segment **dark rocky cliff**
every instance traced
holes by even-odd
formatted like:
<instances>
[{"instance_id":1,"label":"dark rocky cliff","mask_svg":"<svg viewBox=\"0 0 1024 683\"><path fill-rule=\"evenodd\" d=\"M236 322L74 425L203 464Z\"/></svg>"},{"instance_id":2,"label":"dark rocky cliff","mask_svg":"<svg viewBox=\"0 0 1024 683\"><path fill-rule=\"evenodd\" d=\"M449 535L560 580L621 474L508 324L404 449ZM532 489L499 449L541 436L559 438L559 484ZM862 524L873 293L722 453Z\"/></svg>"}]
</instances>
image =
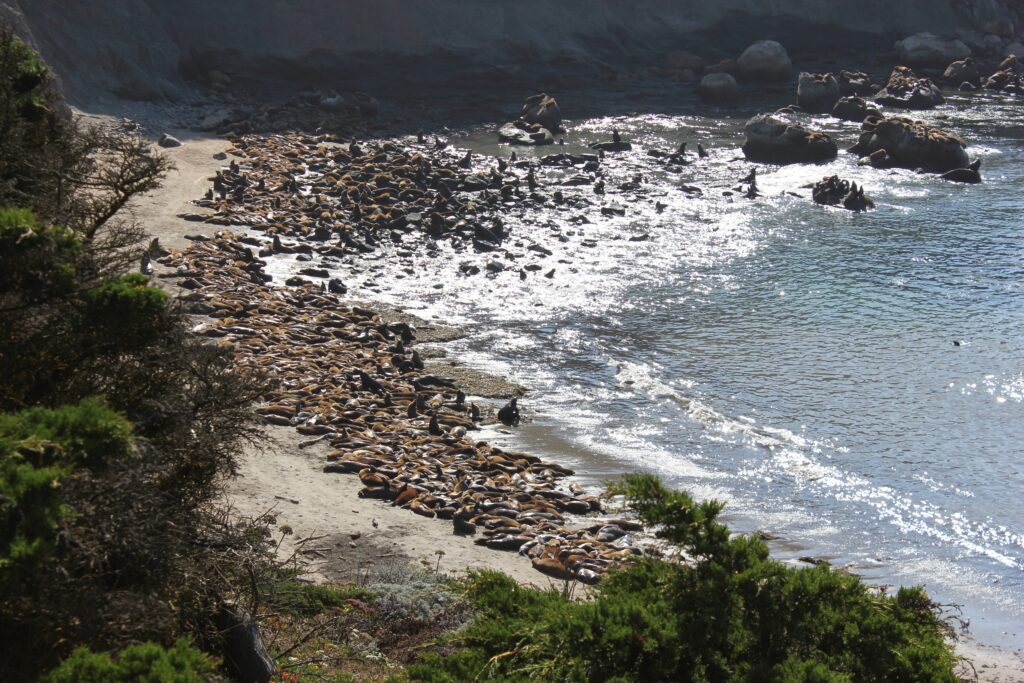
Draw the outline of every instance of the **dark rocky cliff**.
<instances>
[{"instance_id":1,"label":"dark rocky cliff","mask_svg":"<svg viewBox=\"0 0 1024 683\"><path fill-rule=\"evenodd\" d=\"M649 59L672 48L731 55L755 38L773 37L783 41L791 51L829 46L889 47L894 39L922 30L949 34L967 31L986 32L1015 18L1017 0L541 0L217 0L93 0L85 3L62 0L0 0L0 14L13 21L64 77L70 96L80 102L112 94L141 99L178 99L189 80L202 80L213 70L256 73L287 79L336 79L342 82L373 78L383 65L400 65L405 76L454 78L487 72L513 76L526 64L544 64L549 68L594 68L632 59Z\"/></svg>"}]
</instances>

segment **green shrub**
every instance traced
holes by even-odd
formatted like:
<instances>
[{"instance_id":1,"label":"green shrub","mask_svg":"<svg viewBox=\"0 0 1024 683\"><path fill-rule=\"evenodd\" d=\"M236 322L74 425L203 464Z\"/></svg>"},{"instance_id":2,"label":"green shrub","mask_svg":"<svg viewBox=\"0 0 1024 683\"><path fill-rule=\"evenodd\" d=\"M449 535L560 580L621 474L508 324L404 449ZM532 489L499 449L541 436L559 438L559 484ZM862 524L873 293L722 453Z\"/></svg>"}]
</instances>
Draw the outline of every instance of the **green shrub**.
<instances>
[{"instance_id":1,"label":"green shrub","mask_svg":"<svg viewBox=\"0 0 1024 683\"><path fill-rule=\"evenodd\" d=\"M66 510L61 479L71 473L76 465L98 468L112 460L125 458L131 450L131 425L98 400L87 400L78 405L52 409L37 408L14 414L0 414L0 591L6 592L25 587L31 579L55 553L58 526Z\"/></svg>"},{"instance_id":2,"label":"green shrub","mask_svg":"<svg viewBox=\"0 0 1024 683\"><path fill-rule=\"evenodd\" d=\"M58 525L65 509L59 486L64 471L58 467L34 465L25 454L16 451L7 444L0 443L0 592L5 593L17 589L29 580L55 552Z\"/></svg>"},{"instance_id":3,"label":"green shrub","mask_svg":"<svg viewBox=\"0 0 1024 683\"><path fill-rule=\"evenodd\" d=\"M36 53L21 40L15 39L12 45L12 60L14 64L13 73L14 91L20 95L26 94L42 85L50 73L49 69Z\"/></svg>"},{"instance_id":4,"label":"green shrub","mask_svg":"<svg viewBox=\"0 0 1024 683\"><path fill-rule=\"evenodd\" d=\"M459 648L445 656L429 655L409 671L412 680L433 681L478 680L804 682L888 681L954 683L954 657L945 639L947 628L922 589L902 589L894 596L882 595L855 578L823 566L796 570L767 559L767 548L760 541L730 536L726 527L715 520L722 506L713 501L697 505L687 494L666 490L654 476L632 476L613 489L625 494L645 524L657 524L657 534L680 545L696 562L690 565L650 559L611 575L597 587L593 601L572 602L556 591L539 591L519 586L506 577L486 571L472 576L465 589L482 617L450 642Z\"/></svg>"},{"instance_id":5,"label":"green shrub","mask_svg":"<svg viewBox=\"0 0 1024 683\"><path fill-rule=\"evenodd\" d=\"M17 294L19 304L41 301L70 293L74 287L77 260L81 252L81 242L72 232L56 226L42 226L33 211L25 209L0 208L0 261L5 265L0 271L0 296Z\"/></svg>"},{"instance_id":6,"label":"green shrub","mask_svg":"<svg viewBox=\"0 0 1024 683\"><path fill-rule=\"evenodd\" d=\"M204 683L213 669L212 663L207 656L195 648L186 640L181 639L170 650L152 643L130 646L121 651L116 659L105 653L95 653L86 648L79 648L55 670L42 679L42 683Z\"/></svg>"},{"instance_id":7,"label":"green shrub","mask_svg":"<svg viewBox=\"0 0 1024 683\"><path fill-rule=\"evenodd\" d=\"M112 345L123 351L151 345L166 328L168 323L167 306L168 298L166 293L148 285L148 277L137 273L120 276L85 293L86 304L83 313L89 324L92 332L100 341L100 346L107 347Z\"/></svg>"},{"instance_id":8,"label":"green shrub","mask_svg":"<svg viewBox=\"0 0 1024 683\"><path fill-rule=\"evenodd\" d=\"M62 454L61 463L79 465L98 470L114 461L128 458L132 450L132 425L120 415L109 408L101 399L84 399L80 404L53 409L43 408L34 408L13 414L0 414L0 442L20 441L23 447L37 441L53 443L59 446Z\"/></svg>"}]
</instances>

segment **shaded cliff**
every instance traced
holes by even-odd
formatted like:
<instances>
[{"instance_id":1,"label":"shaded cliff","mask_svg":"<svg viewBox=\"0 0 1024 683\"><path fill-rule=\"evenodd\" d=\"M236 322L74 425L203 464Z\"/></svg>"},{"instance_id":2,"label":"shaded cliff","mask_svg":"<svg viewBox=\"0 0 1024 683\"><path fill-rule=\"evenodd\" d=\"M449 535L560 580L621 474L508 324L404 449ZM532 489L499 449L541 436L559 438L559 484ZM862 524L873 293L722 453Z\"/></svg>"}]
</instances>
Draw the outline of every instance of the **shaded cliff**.
<instances>
[{"instance_id":1,"label":"shaded cliff","mask_svg":"<svg viewBox=\"0 0 1024 683\"><path fill-rule=\"evenodd\" d=\"M891 40L918 31L948 33L981 29L1012 17L1014 0L632 0L419 0L220 0L214 4L201 0L96 0L84 4L57 0L0 0L0 11L19 26L64 77L70 97L79 102L109 94L138 99L179 99L190 82L203 81L214 70L292 80L326 81L365 86L388 68L413 82L487 74L514 77L525 63L566 70L600 70L608 65L654 57L672 48L731 55L755 38L776 37L793 50L841 46L874 49L891 45Z\"/></svg>"}]
</instances>

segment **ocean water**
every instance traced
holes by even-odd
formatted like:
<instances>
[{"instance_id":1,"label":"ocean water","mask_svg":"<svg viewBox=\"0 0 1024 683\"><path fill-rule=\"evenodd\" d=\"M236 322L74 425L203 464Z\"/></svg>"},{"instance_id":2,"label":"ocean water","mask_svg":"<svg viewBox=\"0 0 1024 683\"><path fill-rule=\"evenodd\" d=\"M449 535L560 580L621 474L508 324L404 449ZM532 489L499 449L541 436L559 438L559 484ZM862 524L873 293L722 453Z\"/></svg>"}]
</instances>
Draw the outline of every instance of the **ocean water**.
<instances>
[{"instance_id":1,"label":"ocean water","mask_svg":"<svg viewBox=\"0 0 1024 683\"><path fill-rule=\"evenodd\" d=\"M801 556L823 558L881 584L923 584L939 602L959 604L979 640L1010 647L1024 647L1024 125L1021 104L993 97L953 98L940 110L915 114L967 139L971 158L981 158L985 184L967 187L909 171L860 168L848 153L824 165L758 166L759 199L727 194L753 165L741 159L742 124L753 111L705 109L695 113L632 113L571 121L565 145L540 152L581 151L619 129L634 151L608 156L602 166L609 192L587 209L552 208L510 217L509 269L496 275L462 276L458 264L495 258L439 246L440 257L383 253L343 274L356 298L394 303L427 318L459 323L469 335L448 348L454 359L509 376L530 391L520 404L530 422L503 439L571 465L591 484L634 470L657 473L672 485L727 502L725 519L736 531L770 531L775 558L796 563ZM865 186L878 208L864 215L814 205L806 185L834 173ZM509 156L488 124L451 140L456 147L475 149L478 169L493 166L491 155ZM712 155L671 174L646 151L673 151L681 141L702 142ZM822 117L802 117L810 126L836 134L842 149L856 141L859 125ZM554 192L562 172L542 169L543 193ZM601 203L625 206L625 217L600 215ZM528 263L543 266L522 281L517 268ZM640 175L640 191L614 189ZM554 253L546 257L526 247L540 242ZM702 188L700 197L680 190L682 184Z\"/></svg>"}]
</instances>

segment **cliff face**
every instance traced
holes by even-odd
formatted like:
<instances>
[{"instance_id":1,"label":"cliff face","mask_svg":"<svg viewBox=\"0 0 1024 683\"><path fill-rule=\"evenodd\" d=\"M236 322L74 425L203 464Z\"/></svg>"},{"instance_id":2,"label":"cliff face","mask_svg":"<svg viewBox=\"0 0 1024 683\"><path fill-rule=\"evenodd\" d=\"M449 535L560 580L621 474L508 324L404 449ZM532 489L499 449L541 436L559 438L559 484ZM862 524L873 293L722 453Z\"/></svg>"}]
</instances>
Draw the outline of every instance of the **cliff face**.
<instances>
[{"instance_id":1,"label":"cliff face","mask_svg":"<svg viewBox=\"0 0 1024 683\"><path fill-rule=\"evenodd\" d=\"M247 66L274 71L279 76L312 69L322 74L369 68L399 59L426 69L434 59L446 69L538 61L580 63L629 57L661 49L692 49L697 45L737 50L755 38L776 37L798 52L801 41L857 43L855 36L889 40L919 31L946 33L979 28L1008 14L1007 4L1016 0L587 0L255 0L94 0L86 3L61 0L0 0L0 14L14 20L62 75L72 97L81 100L109 93L146 99L177 96L186 77L200 77L211 69Z\"/></svg>"}]
</instances>

